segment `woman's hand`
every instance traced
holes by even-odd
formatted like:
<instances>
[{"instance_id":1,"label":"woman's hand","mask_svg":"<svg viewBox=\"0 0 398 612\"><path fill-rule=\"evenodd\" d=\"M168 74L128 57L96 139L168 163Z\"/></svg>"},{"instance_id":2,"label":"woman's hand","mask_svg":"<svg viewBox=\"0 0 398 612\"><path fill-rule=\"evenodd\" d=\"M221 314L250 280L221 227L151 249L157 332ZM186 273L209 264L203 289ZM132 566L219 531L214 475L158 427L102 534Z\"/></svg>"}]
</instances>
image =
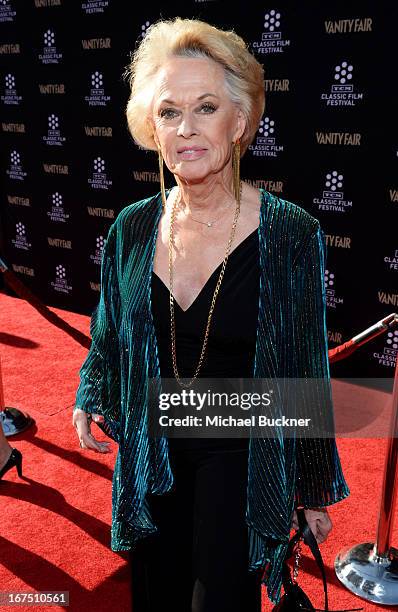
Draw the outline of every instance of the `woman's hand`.
<instances>
[{"instance_id":1,"label":"woman's hand","mask_svg":"<svg viewBox=\"0 0 398 612\"><path fill-rule=\"evenodd\" d=\"M305 517L310 528L315 537L318 544L322 543L327 539L328 535L332 528L332 524L326 508L320 507L321 508L305 509L304 510ZM297 513L295 509L293 513L293 518L291 527L295 529L299 529Z\"/></svg>"},{"instance_id":2,"label":"woman's hand","mask_svg":"<svg viewBox=\"0 0 398 612\"><path fill-rule=\"evenodd\" d=\"M92 450L96 452L105 453L111 452L108 441L100 442L95 439L91 432L89 415L78 407L73 413L72 421L77 433L80 443L80 448ZM100 415L94 413L91 418L96 422L103 422L104 418Z\"/></svg>"}]
</instances>

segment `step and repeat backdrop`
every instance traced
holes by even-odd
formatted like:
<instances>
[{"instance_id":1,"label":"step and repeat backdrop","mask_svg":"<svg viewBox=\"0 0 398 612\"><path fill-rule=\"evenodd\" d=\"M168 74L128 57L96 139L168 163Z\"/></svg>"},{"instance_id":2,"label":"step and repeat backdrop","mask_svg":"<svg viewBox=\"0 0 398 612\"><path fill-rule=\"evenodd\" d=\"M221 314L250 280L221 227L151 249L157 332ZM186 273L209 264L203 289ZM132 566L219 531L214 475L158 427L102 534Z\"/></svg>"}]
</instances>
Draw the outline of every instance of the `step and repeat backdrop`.
<instances>
[{"instance_id":1,"label":"step and repeat backdrop","mask_svg":"<svg viewBox=\"0 0 398 612\"><path fill-rule=\"evenodd\" d=\"M144 37L149 26L160 18L197 17L224 28L235 28L264 66L266 79L266 109L254 141L241 163L243 179L276 195L299 204L320 220L326 235L328 252L325 276L330 349L398 309L398 193L397 166L396 21L392 2L296 2L247 2L195 1L156 3L138 3L109 0L0 0L0 36L1 180L0 253L11 270L48 305L90 315L99 298L101 254L108 229L122 207L160 191L156 153L139 150L128 133L124 110L129 92L122 75L134 46ZM332 365L333 376L392 377L398 350L398 328L380 336L348 359ZM169 187L174 180L167 175Z\"/></svg>"}]
</instances>

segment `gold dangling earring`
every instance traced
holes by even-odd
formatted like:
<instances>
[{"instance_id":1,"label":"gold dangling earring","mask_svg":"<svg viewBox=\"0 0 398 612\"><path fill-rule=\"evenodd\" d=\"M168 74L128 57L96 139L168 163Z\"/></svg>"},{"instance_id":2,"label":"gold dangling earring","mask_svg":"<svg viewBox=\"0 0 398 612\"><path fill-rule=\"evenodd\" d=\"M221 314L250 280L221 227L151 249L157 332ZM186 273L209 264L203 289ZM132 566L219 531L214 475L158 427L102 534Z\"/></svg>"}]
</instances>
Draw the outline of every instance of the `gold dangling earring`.
<instances>
[{"instance_id":1,"label":"gold dangling earring","mask_svg":"<svg viewBox=\"0 0 398 612\"><path fill-rule=\"evenodd\" d=\"M162 200L163 211L167 210L166 209L166 197L165 188L164 177L163 158L160 146L159 148L158 146L158 150L159 172L160 184Z\"/></svg>"},{"instance_id":2,"label":"gold dangling earring","mask_svg":"<svg viewBox=\"0 0 398 612\"><path fill-rule=\"evenodd\" d=\"M240 205L240 194L241 190L240 181L240 139L237 139L237 141L233 143L232 167L233 169L233 177L234 195L236 200Z\"/></svg>"}]
</instances>

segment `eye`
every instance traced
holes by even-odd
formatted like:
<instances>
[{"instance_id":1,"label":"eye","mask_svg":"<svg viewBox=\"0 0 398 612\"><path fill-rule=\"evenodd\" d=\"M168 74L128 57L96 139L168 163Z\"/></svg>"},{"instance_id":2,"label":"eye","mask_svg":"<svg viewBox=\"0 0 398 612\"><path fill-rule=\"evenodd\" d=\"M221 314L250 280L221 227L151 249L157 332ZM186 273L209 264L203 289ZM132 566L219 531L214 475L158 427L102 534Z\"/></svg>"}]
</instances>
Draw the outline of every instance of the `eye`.
<instances>
[{"instance_id":1,"label":"eye","mask_svg":"<svg viewBox=\"0 0 398 612\"><path fill-rule=\"evenodd\" d=\"M170 119L172 119L176 117L177 116L177 112L174 109L170 108L164 108L160 110L159 114L161 118Z\"/></svg>"},{"instance_id":2,"label":"eye","mask_svg":"<svg viewBox=\"0 0 398 612\"><path fill-rule=\"evenodd\" d=\"M204 112L206 114L210 114L216 111L216 107L212 104L208 102L206 102L200 106L200 110Z\"/></svg>"}]
</instances>

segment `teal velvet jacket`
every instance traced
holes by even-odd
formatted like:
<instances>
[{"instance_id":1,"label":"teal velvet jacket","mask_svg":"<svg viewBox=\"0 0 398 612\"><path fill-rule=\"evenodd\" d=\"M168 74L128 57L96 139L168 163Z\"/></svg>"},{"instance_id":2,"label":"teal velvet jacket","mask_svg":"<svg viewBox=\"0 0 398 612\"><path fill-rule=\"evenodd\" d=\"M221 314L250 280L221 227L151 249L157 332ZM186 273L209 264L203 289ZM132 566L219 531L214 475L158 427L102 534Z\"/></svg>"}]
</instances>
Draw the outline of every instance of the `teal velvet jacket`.
<instances>
[{"instance_id":1,"label":"teal velvet jacket","mask_svg":"<svg viewBox=\"0 0 398 612\"><path fill-rule=\"evenodd\" d=\"M138 540L157 531L148 506L148 493L164 494L173 486L173 474L169 462L167 437L150 438L147 432L148 379L155 379L161 392L161 381L155 330L151 310L151 281L158 226L162 212L161 193L129 205L120 212L109 230L102 257L100 299L92 315L90 330L93 342L79 373L80 379L74 408L104 415L103 431L118 443L112 487L112 515L111 550L132 550ZM318 220L297 205L260 189L261 204L259 228L260 293L256 345L253 376L261 378L325 378L330 393L312 397L306 408L305 416L333 413L328 356L324 270L326 254L325 237ZM247 503L246 518L250 543L248 565L250 572L262 568L262 581L272 602L277 603L281 596L281 570L289 539L293 511L296 506L319 507L333 504L348 496L350 492L343 475L333 430L330 438L249 438Z\"/></svg>"}]
</instances>

